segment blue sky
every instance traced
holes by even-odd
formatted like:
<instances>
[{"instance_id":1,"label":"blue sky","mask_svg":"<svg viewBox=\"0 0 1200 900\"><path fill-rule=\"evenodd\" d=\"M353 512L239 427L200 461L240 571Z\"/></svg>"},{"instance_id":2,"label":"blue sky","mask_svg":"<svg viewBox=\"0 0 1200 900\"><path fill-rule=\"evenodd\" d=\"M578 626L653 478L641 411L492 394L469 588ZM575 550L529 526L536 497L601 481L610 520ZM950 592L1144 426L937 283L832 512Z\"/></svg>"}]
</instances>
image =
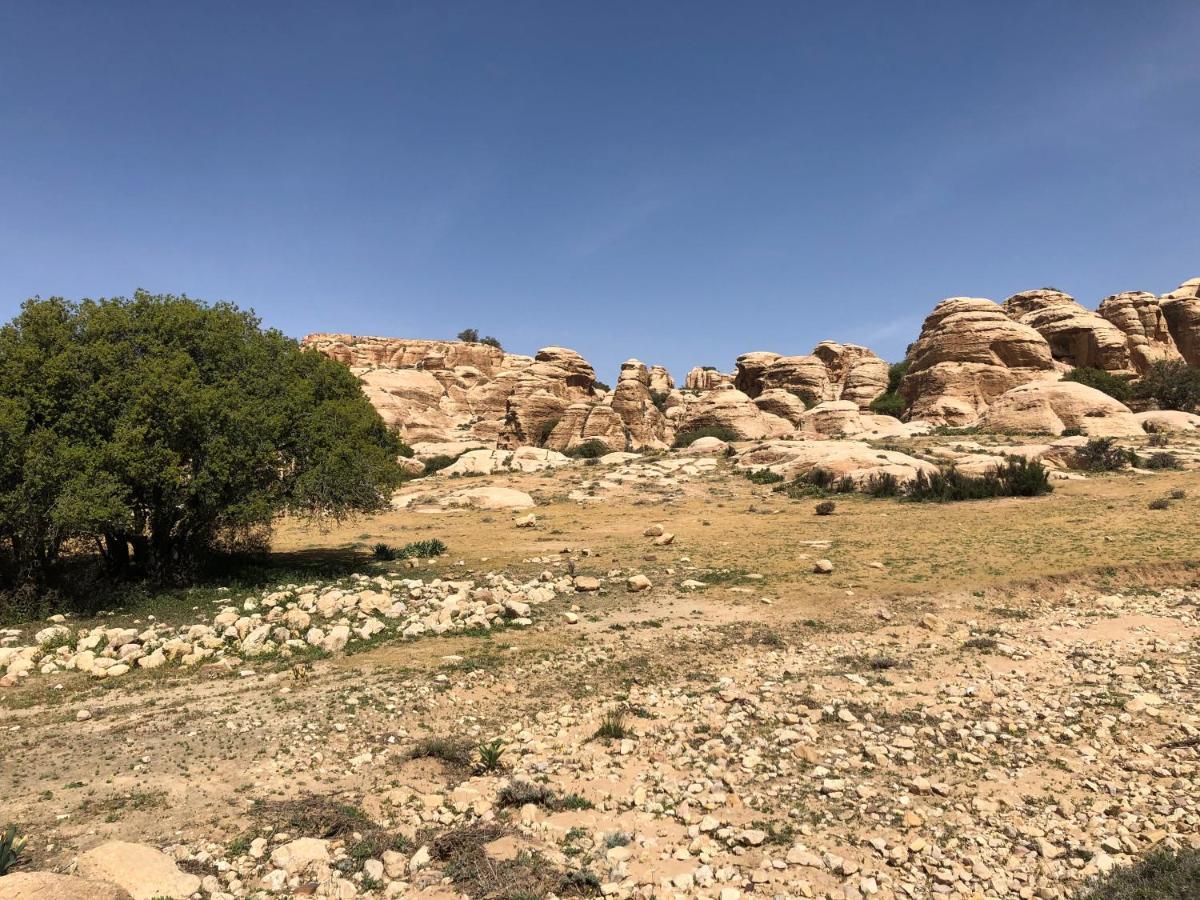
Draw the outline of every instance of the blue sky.
<instances>
[{"instance_id":1,"label":"blue sky","mask_svg":"<svg viewBox=\"0 0 1200 900\"><path fill-rule=\"evenodd\" d=\"M0 3L0 317L9 318L26 296L127 296L136 287L235 301L295 337L314 330L445 338L472 325L520 353L556 343L580 350L610 382L625 357L666 365L679 377L697 363L730 369L735 355L755 348L803 354L822 338L861 342L896 360L936 301L954 294L1002 298L1030 286L1057 285L1090 306L1118 289L1165 291L1200 272L1200 10L1195 2L824 3L596 2L55 2Z\"/></svg>"}]
</instances>

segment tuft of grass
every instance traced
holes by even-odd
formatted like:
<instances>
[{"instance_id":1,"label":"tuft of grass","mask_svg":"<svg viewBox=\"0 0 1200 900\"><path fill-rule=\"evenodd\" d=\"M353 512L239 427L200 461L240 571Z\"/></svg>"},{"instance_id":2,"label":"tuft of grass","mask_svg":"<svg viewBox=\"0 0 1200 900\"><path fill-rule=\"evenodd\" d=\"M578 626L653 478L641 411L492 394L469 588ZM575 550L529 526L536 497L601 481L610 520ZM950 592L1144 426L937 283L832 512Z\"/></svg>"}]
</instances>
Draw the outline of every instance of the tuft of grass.
<instances>
[{"instance_id":1,"label":"tuft of grass","mask_svg":"<svg viewBox=\"0 0 1200 900\"><path fill-rule=\"evenodd\" d=\"M630 732L625 723L625 713L623 709L618 708L606 712L599 726L594 734L592 739L615 740L623 739L630 736Z\"/></svg>"},{"instance_id":2,"label":"tuft of grass","mask_svg":"<svg viewBox=\"0 0 1200 900\"><path fill-rule=\"evenodd\" d=\"M479 758L478 767L484 772L490 773L500 770L502 766L503 745L501 739L497 738L489 742L481 743L477 749Z\"/></svg>"},{"instance_id":3,"label":"tuft of grass","mask_svg":"<svg viewBox=\"0 0 1200 900\"><path fill-rule=\"evenodd\" d=\"M439 760L449 765L460 768L468 767L472 761L469 743L461 738L444 736L430 736L419 740L410 750L406 758L413 759L431 758Z\"/></svg>"},{"instance_id":4,"label":"tuft of grass","mask_svg":"<svg viewBox=\"0 0 1200 900\"><path fill-rule=\"evenodd\" d=\"M1152 510L1164 510L1170 508L1170 499L1163 497L1165 498L1158 498L1152 501L1148 504L1148 508Z\"/></svg>"},{"instance_id":5,"label":"tuft of grass","mask_svg":"<svg viewBox=\"0 0 1200 900\"><path fill-rule=\"evenodd\" d=\"M6 875L18 865L20 861L19 857L27 842L27 837L18 836L16 824L9 824L0 835L0 876Z\"/></svg>"},{"instance_id":6,"label":"tuft of grass","mask_svg":"<svg viewBox=\"0 0 1200 900\"><path fill-rule=\"evenodd\" d=\"M836 503L831 500L825 500L816 504L814 511L817 516L828 516L833 514L836 508Z\"/></svg>"},{"instance_id":7,"label":"tuft of grass","mask_svg":"<svg viewBox=\"0 0 1200 900\"><path fill-rule=\"evenodd\" d=\"M984 651L991 651L997 649L998 643L994 638L986 637L976 637L965 641L962 645L964 649L968 649Z\"/></svg>"},{"instance_id":8,"label":"tuft of grass","mask_svg":"<svg viewBox=\"0 0 1200 900\"><path fill-rule=\"evenodd\" d=\"M1130 866L1114 869L1105 876L1091 880L1077 895L1078 900L1183 900L1200 897L1200 850L1182 849L1178 851L1156 850Z\"/></svg>"}]
</instances>

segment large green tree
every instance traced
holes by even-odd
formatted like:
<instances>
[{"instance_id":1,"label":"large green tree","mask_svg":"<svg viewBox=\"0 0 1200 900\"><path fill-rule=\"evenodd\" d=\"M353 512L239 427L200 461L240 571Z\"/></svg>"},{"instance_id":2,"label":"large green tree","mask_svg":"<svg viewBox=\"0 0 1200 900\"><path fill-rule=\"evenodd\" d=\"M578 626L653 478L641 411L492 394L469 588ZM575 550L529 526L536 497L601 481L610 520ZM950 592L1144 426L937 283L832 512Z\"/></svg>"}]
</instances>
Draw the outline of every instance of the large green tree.
<instances>
[{"instance_id":1,"label":"large green tree","mask_svg":"<svg viewBox=\"0 0 1200 900\"><path fill-rule=\"evenodd\" d=\"M183 579L222 538L269 524L279 512L337 518L382 507L402 476L395 461L401 445L364 397L354 376L344 367L313 352L307 352L275 330L263 330L257 318L226 303L208 305L189 298L138 292L131 298L71 303L58 298L29 300L12 322L0 329L0 553L9 576L25 581L44 579L66 546L93 546L112 570L137 570L158 579Z\"/></svg>"}]
</instances>

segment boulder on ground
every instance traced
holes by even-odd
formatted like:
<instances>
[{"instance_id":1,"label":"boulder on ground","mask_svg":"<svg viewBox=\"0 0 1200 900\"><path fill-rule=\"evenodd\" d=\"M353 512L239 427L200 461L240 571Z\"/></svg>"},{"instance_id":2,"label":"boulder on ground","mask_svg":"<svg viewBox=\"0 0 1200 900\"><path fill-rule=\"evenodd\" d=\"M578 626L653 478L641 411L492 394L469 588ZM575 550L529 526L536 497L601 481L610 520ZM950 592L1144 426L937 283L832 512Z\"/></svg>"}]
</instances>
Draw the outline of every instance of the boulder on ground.
<instances>
[{"instance_id":1,"label":"boulder on ground","mask_svg":"<svg viewBox=\"0 0 1200 900\"><path fill-rule=\"evenodd\" d=\"M181 871L173 860L163 852L149 845L120 841L107 841L81 855L77 861L76 874L84 878L111 883L123 888L135 900L153 900L157 898L170 898L174 900L183 900L200 889L201 882L197 876Z\"/></svg>"},{"instance_id":2,"label":"boulder on ground","mask_svg":"<svg viewBox=\"0 0 1200 900\"><path fill-rule=\"evenodd\" d=\"M467 506L479 509L523 509L535 506L535 502L529 494L512 488L490 486L469 489L453 493L444 499L447 506Z\"/></svg>"},{"instance_id":3,"label":"boulder on ground","mask_svg":"<svg viewBox=\"0 0 1200 900\"><path fill-rule=\"evenodd\" d=\"M0 900L131 900L129 893L115 884L49 872L37 872L17 871L0 878Z\"/></svg>"},{"instance_id":4,"label":"boulder on ground","mask_svg":"<svg viewBox=\"0 0 1200 900\"><path fill-rule=\"evenodd\" d=\"M730 446L727 442L713 436L706 436L695 440L689 445L679 451L681 455L698 456L723 456L727 454Z\"/></svg>"},{"instance_id":5,"label":"boulder on ground","mask_svg":"<svg viewBox=\"0 0 1200 900\"><path fill-rule=\"evenodd\" d=\"M1156 410L1133 414L1145 432L1183 432L1200 430L1200 415L1174 410Z\"/></svg>"},{"instance_id":6,"label":"boulder on ground","mask_svg":"<svg viewBox=\"0 0 1200 900\"><path fill-rule=\"evenodd\" d=\"M772 441L746 450L736 457L735 464L738 469L768 469L791 479L819 468L828 471L838 478L849 475L859 486L876 475L889 474L902 484L912 480L919 470L931 475L938 470L935 465L899 452L880 450L860 441L842 440L821 441Z\"/></svg>"},{"instance_id":7,"label":"boulder on ground","mask_svg":"<svg viewBox=\"0 0 1200 900\"><path fill-rule=\"evenodd\" d=\"M1031 434L1040 433L1060 435L1067 430L1078 430L1089 436L1127 436L1143 434L1143 429L1128 407L1106 394L1083 384L1064 382L1037 382L1013 388L995 400L984 414L980 425L991 431Z\"/></svg>"}]
</instances>

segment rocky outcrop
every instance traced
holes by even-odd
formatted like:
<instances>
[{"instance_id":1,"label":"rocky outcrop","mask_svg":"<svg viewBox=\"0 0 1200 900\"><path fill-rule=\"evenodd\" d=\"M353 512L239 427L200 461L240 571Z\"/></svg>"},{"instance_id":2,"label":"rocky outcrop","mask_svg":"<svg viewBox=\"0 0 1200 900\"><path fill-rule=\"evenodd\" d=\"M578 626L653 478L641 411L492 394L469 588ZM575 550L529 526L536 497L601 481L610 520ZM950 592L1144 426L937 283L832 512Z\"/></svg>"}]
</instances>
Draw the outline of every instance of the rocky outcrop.
<instances>
[{"instance_id":1,"label":"rocky outcrop","mask_svg":"<svg viewBox=\"0 0 1200 900\"><path fill-rule=\"evenodd\" d=\"M8 873L0 883L0 900L133 900L128 892L114 884L44 871L22 871Z\"/></svg>"},{"instance_id":2,"label":"rocky outcrop","mask_svg":"<svg viewBox=\"0 0 1200 900\"><path fill-rule=\"evenodd\" d=\"M677 433L707 427L725 427L733 430L742 439L757 439L790 435L795 431L794 426L788 420L762 410L742 391L728 387L685 397L685 402L669 411Z\"/></svg>"},{"instance_id":3,"label":"rocky outcrop","mask_svg":"<svg viewBox=\"0 0 1200 900\"><path fill-rule=\"evenodd\" d=\"M778 388L772 388L764 391L752 400L758 408L764 412L786 420L795 425L799 425L807 409L806 403L795 394L787 390Z\"/></svg>"},{"instance_id":4,"label":"rocky outcrop","mask_svg":"<svg viewBox=\"0 0 1200 900\"><path fill-rule=\"evenodd\" d=\"M764 351L754 351L743 354L736 359L733 385L736 389L750 398L757 397L765 388L763 381L763 377L767 369L780 358L780 354Z\"/></svg>"},{"instance_id":5,"label":"rocky outcrop","mask_svg":"<svg viewBox=\"0 0 1200 900\"><path fill-rule=\"evenodd\" d=\"M1067 294L1051 289L1038 289L1015 294L1004 302L1003 309L1009 317L1036 330L1048 342L1053 360L1067 369L1085 367L1132 374L1125 333L1114 324L1099 314L1086 309Z\"/></svg>"},{"instance_id":6,"label":"rocky outcrop","mask_svg":"<svg viewBox=\"0 0 1200 900\"><path fill-rule=\"evenodd\" d=\"M827 395L822 399L852 401L864 410L887 389L889 364L866 347L852 344L841 344L831 341L823 341L814 348L812 355L821 360L828 372L828 380L833 395Z\"/></svg>"},{"instance_id":7,"label":"rocky outcrop","mask_svg":"<svg viewBox=\"0 0 1200 900\"><path fill-rule=\"evenodd\" d=\"M674 380L666 368L660 365L654 365L649 368L648 373L649 380L648 384L651 392L656 395L666 395L676 388Z\"/></svg>"},{"instance_id":8,"label":"rocky outcrop","mask_svg":"<svg viewBox=\"0 0 1200 900\"><path fill-rule=\"evenodd\" d=\"M861 441L802 441L772 442L743 451L736 459L735 464L740 469L767 469L791 480L818 468L828 471L838 478L849 476L859 486L876 476L887 474L904 483L912 480L918 472L935 473L938 466L899 452L878 450Z\"/></svg>"},{"instance_id":9,"label":"rocky outcrop","mask_svg":"<svg viewBox=\"0 0 1200 900\"><path fill-rule=\"evenodd\" d=\"M995 400L983 415L981 425L988 430L1026 434L1043 433L1059 435L1068 430L1077 430L1088 436L1141 436L1144 429L1128 407L1104 393L1082 384L1062 381L1032 383L1013 388Z\"/></svg>"},{"instance_id":10,"label":"rocky outcrop","mask_svg":"<svg viewBox=\"0 0 1200 900\"><path fill-rule=\"evenodd\" d=\"M1171 335L1158 296L1142 291L1130 291L1109 296L1101 302L1098 312L1124 334L1131 365L1138 374L1142 374L1157 362L1181 359L1180 354Z\"/></svg>"},{"instance_id":11,"label":"rocky outcrop","mask_svg":"<svg viewBox=\"0 0 1200 900\"><path fill-rule=\"evenodd\" d=\"M735 379L733 374L722 373L713 367L706 366L702 367L695 367L689 371L685 379L684 390L699 391L713 390L724 385L732 385Z\"/></svg>"},{"instance_id":12,"label":"rocky outcrop","mask_svg":"<svg viewBox=\"0 0 1200 900\"><path fill-rule=\"evenodd\" d=\"M910 418L955 426L973 425L992 401L1013 387L1033 381L1055 378L1055 366L1048 343L1034 328L1012 320L997 303L987 299L958 297L942 301L925 320L920 336L909 352L910 367L900 386L900 392L910 406Z\"/></svg>"},{"instance_id":13,"label":"rocky outcrop","mask_svg":"<svg viewBox=\"0 0 1200 900\"><path fill-rule=\"evenodd\" d=\"M662 412L657 408L651 390L651 375L646 366L639 361L631 359L622 364L617 384L611 396L611 406L623 423L630 449L666 449L670 443L670 429Z\"/></svg>"},{"instance_id":14,"label":"rocky outcrop","mask_svg":"<svg viewBox=\"0 0 1200 900\"><path fill-rule=\"evenodd\" d=\"M1200 367L1200 279L1191 279L1161 299L1160 304L1171 335L1183 359L1191 366Z\"/></svg>"},{"instance_id":15,"label":"rocky outcrop","mask_svg":"<svg viewBox=\"0 0 1200 900\"><path fill-rule=\"evenodd\" d=\"M767 391L784 390L800 398L809 406L826 401L849 400L864 409L887 389L888 364L865 347L827 341L818 344L811 354L787 356L759 351L738 356L735 386L753 399Z\"/></svg>"}]
</instances>

